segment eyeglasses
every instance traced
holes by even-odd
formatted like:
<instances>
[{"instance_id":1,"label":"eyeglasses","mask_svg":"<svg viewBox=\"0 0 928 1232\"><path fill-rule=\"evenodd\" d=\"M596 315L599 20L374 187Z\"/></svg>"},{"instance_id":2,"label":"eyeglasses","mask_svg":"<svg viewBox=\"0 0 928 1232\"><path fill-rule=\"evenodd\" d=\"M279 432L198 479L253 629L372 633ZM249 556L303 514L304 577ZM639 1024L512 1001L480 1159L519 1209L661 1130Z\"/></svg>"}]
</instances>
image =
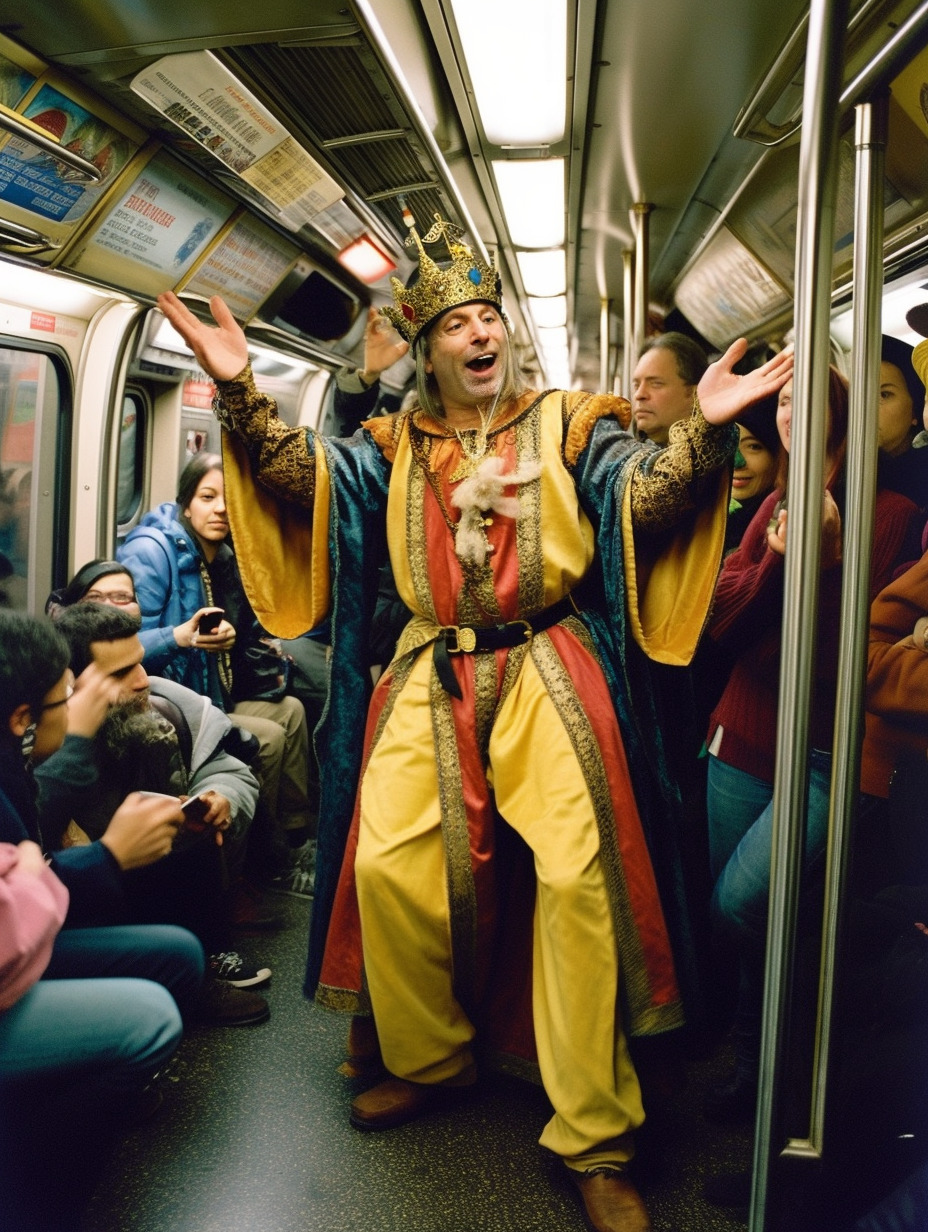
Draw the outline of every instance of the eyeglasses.
<instances>
[{"instance_id":1,"label":"eyeglasses","mask_svg":"<svg viewBox=\"0 0 928 1232\"><path fill-rule=\"evenodd\" d=\"M137 602L136 595L130 592L120 591L107 593L91 590L86 593L81 601L124 606Z\"/></svg>"},{"instance_id":2,"label":"eyeglasses","mask_svg":"<svg viewBox=\"0 0 928 1232\"><path fill-rule=\"evenodd\" d=\"M66 704L70 699L74 692L74 684L72 682L67 685L65 697L55 702L44 704L41 708L41 712L51 709L59 707Z\"/></svg>"}]
</instances>

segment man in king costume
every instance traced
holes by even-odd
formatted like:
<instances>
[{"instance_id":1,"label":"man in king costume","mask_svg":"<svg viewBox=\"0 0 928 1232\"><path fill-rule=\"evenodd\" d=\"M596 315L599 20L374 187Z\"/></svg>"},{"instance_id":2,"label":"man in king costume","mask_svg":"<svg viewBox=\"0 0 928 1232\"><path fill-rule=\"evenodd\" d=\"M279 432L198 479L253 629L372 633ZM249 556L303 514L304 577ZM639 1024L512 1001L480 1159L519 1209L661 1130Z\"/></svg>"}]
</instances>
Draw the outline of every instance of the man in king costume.
<instances>
[{"instance_id":1,"label":"man in king costume","mask_svg":"<svg viewBox=\"0 0 928 1232\"><path fill-rule=\"evenodd\" d=\"M589 1226L599 1232L646 1232L648 1214L626 1171L644 1109L625 1034L657 1034L681 1025L682 1012L668 935L636 800L659 734L649 729L650 699L634 694L642 654L673 665L688 663L706 619L722 551L737 413L784 382L792 359L782 355L743 379L731 372L747 344L737 343L702 379L691 419L676 424L664 449L630 435L628 402L617 397L525 389L514 361L497 272L461 243L454 228L439 220L418 246L419 278L406 288L394 278L395 307L383 310L413 349L419 403L409 411L368 421L348 440L286 426L253 382L244 335L221 299L210 304L218 329L201 323L169 293L158 302L218 385L217 412L223 425L227 503L246 588L260 622L275 635L293 637L329 618L332 641L331 697L316 738L322 772L318 869L307 986L323 1003L373 1014L388 1078L353 1101L351 1119L358 1128L385 1129L410 1120L474 1079L478 1027L497 1050L533 1055L554 1111L540 1142L561 1157L579 1185ZM366 645L385 550L401 597L413 615L371 697ZM424 249L438 239L450 258L437 265Z\"/></svg>"}]
</instances>

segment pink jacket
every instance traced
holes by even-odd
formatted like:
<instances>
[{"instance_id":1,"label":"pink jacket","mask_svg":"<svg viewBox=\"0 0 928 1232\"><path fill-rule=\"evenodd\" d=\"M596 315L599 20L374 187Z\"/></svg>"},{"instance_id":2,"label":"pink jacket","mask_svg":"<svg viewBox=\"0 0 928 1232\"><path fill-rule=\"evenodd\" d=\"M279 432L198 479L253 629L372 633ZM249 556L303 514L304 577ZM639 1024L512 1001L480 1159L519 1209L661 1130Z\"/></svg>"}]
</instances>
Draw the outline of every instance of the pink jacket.
<instances>
[{"instance_id":1,"label":"pink jacket","mask_svg":"<svg viewBox=\"0 0 928 1232\"><path fill-rule=\"evenodd\" d=\"M40 978L48 964L54 940L65 919L69 892L48 867L39 876L23 872L19 867L19 852L16 846L8 843L0 843L0 1012L8 1009Z\"/></svg>"}]
</instances>

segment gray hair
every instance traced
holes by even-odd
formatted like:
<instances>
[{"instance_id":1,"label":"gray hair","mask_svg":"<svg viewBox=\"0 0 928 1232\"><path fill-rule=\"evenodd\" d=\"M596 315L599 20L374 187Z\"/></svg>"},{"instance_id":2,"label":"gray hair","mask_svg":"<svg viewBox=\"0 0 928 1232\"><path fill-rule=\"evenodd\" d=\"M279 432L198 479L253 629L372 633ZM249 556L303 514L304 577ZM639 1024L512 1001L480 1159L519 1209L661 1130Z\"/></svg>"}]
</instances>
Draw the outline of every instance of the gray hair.
<instances>
[{"instance_id":1,"label":"gray hair","mask_svg":"<svg viewBox=\"0 0 928 1232\"><path fill-rule=\"evenodd\" d=\"M445 418L434 374L427 372L425 365L430 353L431 327L414 348L417 399L420 407L435 418ZM523 394L528 387L516 361L509 324L505 317L500 314L506 328L506 343L502 358L502 377L497 403L501 406Z\"/></svg>"}]
</instances>

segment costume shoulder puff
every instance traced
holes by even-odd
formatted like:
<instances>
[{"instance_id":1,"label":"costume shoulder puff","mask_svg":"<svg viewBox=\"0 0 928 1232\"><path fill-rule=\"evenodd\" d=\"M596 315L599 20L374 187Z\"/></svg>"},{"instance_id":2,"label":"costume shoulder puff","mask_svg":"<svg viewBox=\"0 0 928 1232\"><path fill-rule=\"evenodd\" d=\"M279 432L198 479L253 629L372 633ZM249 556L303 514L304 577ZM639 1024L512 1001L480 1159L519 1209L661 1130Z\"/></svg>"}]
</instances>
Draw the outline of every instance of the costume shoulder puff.
<instances>
[{"instance_id":1,"label":"costume shoulder puff","mask_svg":"<svg viewBox=\"0 0 928 1232\"><path fill-rule=\"evenodd\" d=\"M611 395L599 394L595 395L580 391L565 393L563 401L564 439L564 456L568 465L574 465L587 445L595 423L602 417L611 417L617 420L624 429L628 428L631 421L631 407L626 399Z\"/></svg>"},{"instance_id":2,"label":"costume shoulder puff","mask_svg":"<svg viewBox=\"0 0 928 1232\"><path fill-rule=\"evenodd\" d=\"M392 463L395 458L396 448L401 432L403 423L407 416L406 411L396 414L380 416L364 421L361 426L368 432L373 439L375 444L388 462Z\"/></svg>"}]
</instances>

